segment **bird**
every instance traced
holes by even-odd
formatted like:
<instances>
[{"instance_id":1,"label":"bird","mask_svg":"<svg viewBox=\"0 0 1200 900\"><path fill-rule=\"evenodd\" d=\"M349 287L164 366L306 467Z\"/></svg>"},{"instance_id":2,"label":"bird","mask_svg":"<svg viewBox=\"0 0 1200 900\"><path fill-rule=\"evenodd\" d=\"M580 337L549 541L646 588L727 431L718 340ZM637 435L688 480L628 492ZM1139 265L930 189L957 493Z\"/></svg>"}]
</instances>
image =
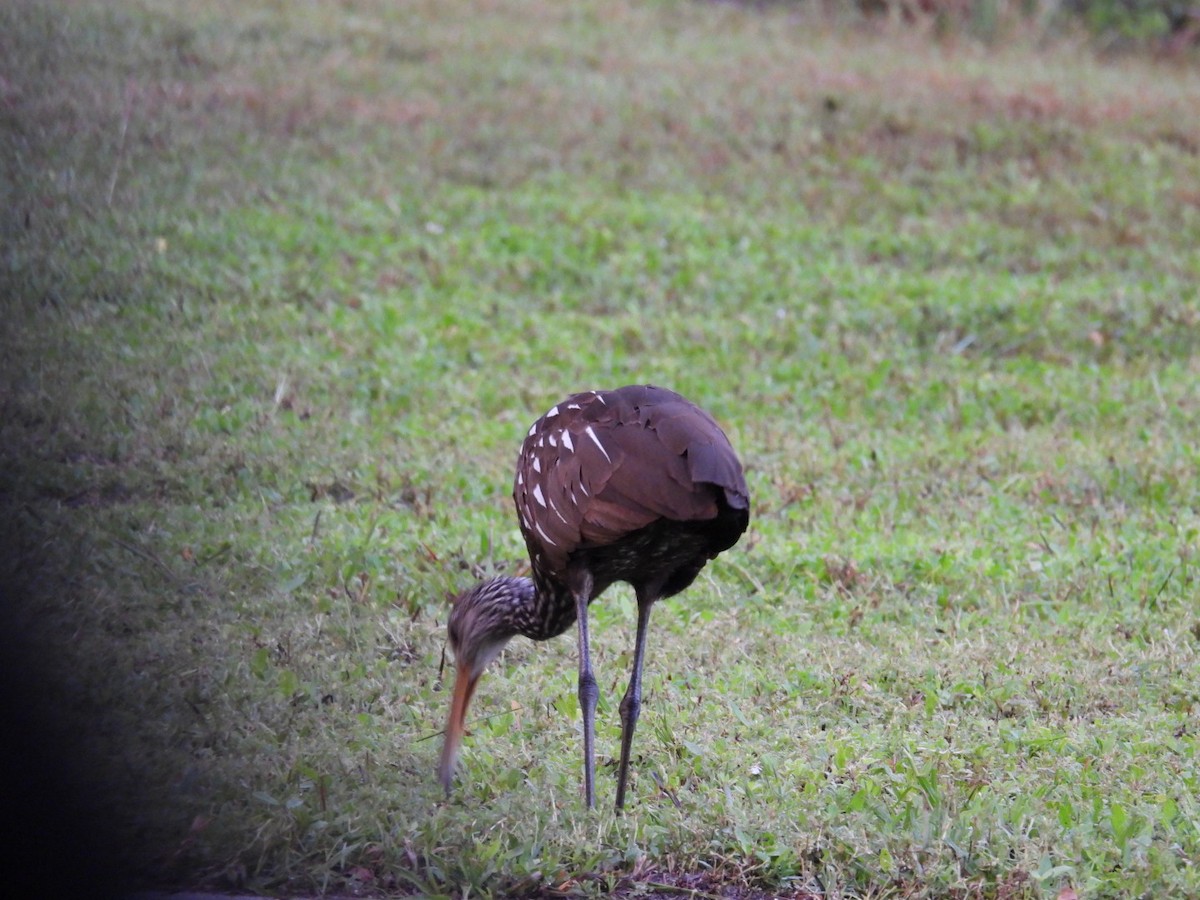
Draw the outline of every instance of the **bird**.
<instances>
[{"instance_id":1,"label":"bird","mask_svg":"<svg viewBox=\"0 0 1200 900\"><path fill-rule=\"evenodd\" d=\"M439 766L439 778L449 798L469 704L484 670L517 634L540 642L559 635L578 624L578 694L583 726L584 792L588 809L595 806L594 719L599 690L589 655L588 605L616 581L632 585L638 610L632 674L619 708L622 730L615 807L624 808L632 742L641 707L642 670L652 605L687 588L709 561L735 544L749 525L750 501L743 468L725 433L708 413L671 390L651 385L630 385L616 389L577 392L551 408L528 429L517 461L513 497L530 561L531 577L494 577L455 597L447 625L447 642L455 660L455 683Z\"/></svg>"}]
</instances>

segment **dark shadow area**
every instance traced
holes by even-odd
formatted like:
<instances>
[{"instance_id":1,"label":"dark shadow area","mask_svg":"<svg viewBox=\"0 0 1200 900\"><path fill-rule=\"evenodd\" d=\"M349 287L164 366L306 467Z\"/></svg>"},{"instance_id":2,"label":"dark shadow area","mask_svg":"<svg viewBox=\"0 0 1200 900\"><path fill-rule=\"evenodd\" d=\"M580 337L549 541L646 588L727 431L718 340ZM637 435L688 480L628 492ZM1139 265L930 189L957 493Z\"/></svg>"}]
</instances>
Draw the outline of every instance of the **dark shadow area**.
<instances>
[{"instance_id":1,"label":"dark shadow area","mask_svg":"<svg viewBox=\"0 0 1200 900\"><path fill-rule=\"evenodd\" d=\"M60 705L58 688L46 662L55 651L31 634L26 604L28 581L6 564L0 585L0 628L5 644L0 660L0 802L3 879L7 894L14 897L117 898L127 894L116 830L111 826L113 793L102 772L92 766L84 751L80 731L84 726L72 721Z\"/></svg>"}]
</instances>

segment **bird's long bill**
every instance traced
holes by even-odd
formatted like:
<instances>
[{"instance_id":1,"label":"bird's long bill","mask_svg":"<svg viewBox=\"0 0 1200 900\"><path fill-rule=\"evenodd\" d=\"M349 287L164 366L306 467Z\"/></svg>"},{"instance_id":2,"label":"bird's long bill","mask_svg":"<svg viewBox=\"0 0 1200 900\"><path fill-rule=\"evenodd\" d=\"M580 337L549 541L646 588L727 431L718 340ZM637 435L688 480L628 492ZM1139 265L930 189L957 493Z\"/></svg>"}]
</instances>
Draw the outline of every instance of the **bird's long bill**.
<instances>
[{"instance_id":1,"label":"bird's long bill","mask_svg":"<svg viewBox=\"0 0 1200 900\"><path fill-rule=\"evenodd\" d=\"M439 778L447 794L450 793L458 752L465 729L465 720L468 707L478 682L478 677L472 677L469 667L459 664L457 668L453 697L445 734L439 769Z\"/></svg>"}]
</instances>

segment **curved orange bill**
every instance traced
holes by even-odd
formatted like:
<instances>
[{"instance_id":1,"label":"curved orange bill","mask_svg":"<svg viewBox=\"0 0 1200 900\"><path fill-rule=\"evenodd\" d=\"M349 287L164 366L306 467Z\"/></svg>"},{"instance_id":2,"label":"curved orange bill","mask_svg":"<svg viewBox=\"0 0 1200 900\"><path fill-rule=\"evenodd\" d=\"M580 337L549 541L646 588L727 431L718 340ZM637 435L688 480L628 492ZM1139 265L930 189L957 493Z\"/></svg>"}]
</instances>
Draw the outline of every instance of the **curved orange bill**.
<instances>
[{"instance_id":1,"label":"curved orange bill","mask_svg":"<svg viewBox=\"0 0 1200 900\"><path fill-rule=\"evenodd\" d=\"M468 667L458 664L451 708L445 732L444 741L439 768L439 777L448 797L450 793L459 748L465 729L466 712L478 681L478 677L472 677Z\"/></svg>"}]
</instances>

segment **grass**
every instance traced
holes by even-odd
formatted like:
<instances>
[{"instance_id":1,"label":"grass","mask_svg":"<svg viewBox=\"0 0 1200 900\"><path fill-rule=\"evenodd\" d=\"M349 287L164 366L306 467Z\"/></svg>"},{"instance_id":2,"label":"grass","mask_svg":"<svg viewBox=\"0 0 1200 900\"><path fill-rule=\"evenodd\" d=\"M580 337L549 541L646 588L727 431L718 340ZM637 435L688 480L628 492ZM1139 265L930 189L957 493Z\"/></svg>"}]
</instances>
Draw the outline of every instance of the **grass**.
<instances>
[{"instance_id":1,"label":"grass","mask_svg":"<svg viewBox=\"0 0 1200 900\"><path fill-rule=\"evenodd\" d=\"M0 331L0 493L12 703L32 718L12 782L30 837L12 856L53 866L64 833L138 883L280 892L363 891L452 895L759 890L773 895L1019 897L1183 896L1200 893L1197 554L1200 531L1200 301L1200 78L1193 69L1014 35L990 48L771 9L682 2L315 3L17 2L0 7L5 328ZM570 390L640 381L670 385L713 411L743 455L754 500L751 531L685 594L656 609L627 815L610 813L620 698L631 659L634 599L618 588L593 607L593 652L600 681L598 812L583 810L572 640L514 643L482 683L455 797L445 801L433 773L448 693L440 669L448 597L487 572L519 570L524 556L509 498L512 462L527 424Z\"/></svg>"}]
</instances>

